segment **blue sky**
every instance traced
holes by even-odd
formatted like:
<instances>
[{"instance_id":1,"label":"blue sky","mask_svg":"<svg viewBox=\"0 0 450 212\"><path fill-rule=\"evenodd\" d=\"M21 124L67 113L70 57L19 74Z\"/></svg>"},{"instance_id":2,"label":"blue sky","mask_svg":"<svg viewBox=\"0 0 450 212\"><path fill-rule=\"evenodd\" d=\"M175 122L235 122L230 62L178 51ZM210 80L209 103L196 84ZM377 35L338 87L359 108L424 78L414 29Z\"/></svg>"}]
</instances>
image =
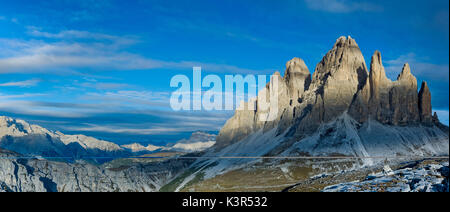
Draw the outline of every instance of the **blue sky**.
<instances>
[{"instance_id":1,"label":"blue sky","mask_svg":"<svg viewBox=\"0 0 450 212\"><path fill-rule=\"evenodd\" d=\"M124 143L132 142L155 143L172 142L196 130L217 131L233 113L229 111L209 112L175 112L170 109L167 100L174 89L169 86L170 78L177 74L192 75L192 66L201 66L204 74L270 74L277 70L284 72L285 63L293 57L303 57L311 72L340 35L349 35L355 38L369 65L371 56L375 50L381 51L387 75L394 80L405 62L409 63L419 82L426 80L431 88L433 109L439 113L442 121L448 124L449 80L449 6L447 0L411 1L294 0L274 1L263 0L253 1L120 1L108 0L52 1L0 1L0 114L25 119L52 129L86 134Z\"/></svg>"}]
</instances>

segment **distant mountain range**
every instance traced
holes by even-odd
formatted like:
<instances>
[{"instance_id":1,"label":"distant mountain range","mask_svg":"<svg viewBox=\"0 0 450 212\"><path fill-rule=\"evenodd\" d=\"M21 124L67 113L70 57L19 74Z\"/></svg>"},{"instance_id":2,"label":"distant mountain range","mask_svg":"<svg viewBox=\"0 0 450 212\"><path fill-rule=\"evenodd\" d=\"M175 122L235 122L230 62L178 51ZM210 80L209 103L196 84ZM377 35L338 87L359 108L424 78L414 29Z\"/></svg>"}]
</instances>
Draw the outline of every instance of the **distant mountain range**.
<instances>
[{"instance_id":1,"label":"distant mountain range","mask_svg":"<svg viewBox=\"0 0 450 212\"><path fill-rule=\"evenodd\" d=\"M5 149L29 156L38 156L57 159L59 158L66 161L72 161L78 159L89 159L99 162L107 160L108 158L123 157L149 153L157 151L166 151L189 152L201 151L215 144L215 135L201 132L194 132L190 139L183 139L169 146L156 146L150 145L146 146L136 143L120 146L114 143L83 135L67 135L58 131L54 132L37 125L30 124L23 120L15 119L8 117L0 116L0 148Z\"/></svg>"},{"instance_id":2,"label":"distant mountain range","mask_svg":"<svg viewBox=\"0 0 450 212\"><path fill-rule=\"evenodd\" d=\"M215 143L215 139L216 135L204 132L198 131L193 133L189 139L181 139L175 143L169 144L166 146L155 146L150 144L146 146L144 146L138 143L129 144L120 146L122 147L136 153L148 152L161 151L166 151L189 152L195 152L202 151L214 145Z\"/></svg>"},{"instance_id":3,"label":"distant mountain range","mask_svg":"<svg viewBox=\"0 0 450 212\"><path fill-rule=\"evenodd\" d=\"M19 153L23 155L60 158L67 161L83 158L89 158L96 159L104 157L121 157L131 155L118 145L111 142L95 139L95 138L82 135L66 135L60 132L54 132L37 125L31 125L25 121L3 116L0 119L0 148L5 149Z\"/></svg>"}]
</instances>

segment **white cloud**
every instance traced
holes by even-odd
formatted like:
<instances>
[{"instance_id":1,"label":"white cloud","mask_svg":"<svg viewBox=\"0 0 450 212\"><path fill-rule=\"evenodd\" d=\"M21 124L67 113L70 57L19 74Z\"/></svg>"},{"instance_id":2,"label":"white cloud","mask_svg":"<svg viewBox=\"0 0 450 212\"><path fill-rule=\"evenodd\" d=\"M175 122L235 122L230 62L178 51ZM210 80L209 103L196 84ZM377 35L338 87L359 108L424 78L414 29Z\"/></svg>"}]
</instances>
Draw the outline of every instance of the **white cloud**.
<instances>
[{"instance_id":1,"label":"white cloud","mask_svg":"<svg viewBox=\"0 0 450 212\"><path fill-rule=\"evenodd\" d=\"M6 112L18 114L33 115L52 117L74 118L85 117L80 113L80 109L64 110L59 109L54 107L42 106L39 105L34 102L30 101L14 100L4 101L0 102L0 111L4 111Z\"/></svg>"},{"instance_id":2,"label":"white cloud","mask_svg":"<svg viewBox=\"0 0 450 212\"><path fill-rule=\"evenodd\" d=\"M32 87L37 85L41 80L37 79L29 79L31 80L19 81L3 83L0 83L0 87Z\"/></svg>"},{"instance_id":3,"label":"white cloud","mask_svg":"<svg viewBox=\"0 0 450 212\"><path fill-rule=\"evenodd\" d=\"M86 83L81 83L80 86L88 88L93 88L99 90L106 90L117 89L124 88L132 86L131 85L123 83L111 83L93 82L84 82Z\"/></svg>"},{"instance_id":4,"label":"white cloud","mask_svg":"<svg viewBox=\"0 0 450 212\"><path fill-rule=\"evenodd\" d=\"M87 123L83 123L77 126L63 126L64 129L69 131L92 132L114 133L121 134L146 135L163 135L174 134L182 132L189 132L201 130L203 131L218 130L223 124L225 120L217 123L206 123L199 117L198 120L193 122L188 122L181 120L171 120L166 122L160 123L141 123L117 124L103 125Z\"/></svg>"},{"instance_id":5,"label":"white cloud","mask_svg":"<svg viewBox=\"0 0 450 212\"><path fill-rule=\"evenodd\" d=\"M269 70L253 70L225 64L204 63L193 61L167 61L144 57L140 55L127 52L126 47L135 43L136 41L129 37L121 37L104 34L70 30L57 33L52 33L44 32L33 29L29 33L34 36L49 38L53 38L57 41L16 40L18 39L0 39L0 46L3 50L0 53L0 74L5 73L55 73L81 68L86 68L90 70L139 70L162 69L175 69L191 71L193 66L200 66L206 71L228 73L237 73L244 74L265 72ZM95 41L78 40L80 39L90 39Z\"/></svg>"},{"instance_id":6,"label":"white cloud","mask_svg":"<svg viewBox=\"0 0 450 212\"><path fill-rule=\"evenodd\" d=\"M158 102L162 104L167 104L168 93L158 92L130 91L103 92L88 94L89 98L73 100L78 103L66 102L47 102L28 100L26 99L44 94L5 95L0 93L0 111L24 116L42 116L48 118L81 119L91 121L88 123L82 123L75 121L63 124L59 124L58 127L69 131L92 132L97 132L121 134L152 135L162 134L160 135L174 134L199 130L209 131L210 130L219 130L232 113L229 111L216 112L196 111L186 111L176 112L171 110L163 109L154 109ZM107 117L117 121L105 123L96 121L95 117L101 117L107 114L117 114L117 116Z\"/></svg>"},{"instance_id":7,"label":"white cloud","mask_svg":"<svg viewBox=\"0 0 450 212\"><path fill-rule=\"evenodd\" d=\"M384 10L381 6L377 5L367 2L356 1L346 0L305 0L307 7L313 10L323 11L327 12L336 13L347 13L359 11L362 12L376 12Z\"/></svg>"},{"instance_id":8,"label":"white cloud","mask_svg":"<svg viewBox=\"0 0 450 212\"><path fill-rule=\"evenodd\" d=\"M112 126L103 126L91 124L88 124L88 126L82 127L67 127L64 129L73 131L90 132L96 132L113 133L124 134L145 135L166 135L172 133L181 132L184 130L171 127L173 128L155 127L157 128L131 128Z\"/></svg>"},{"instance_id":9,"label":"white cloud","mask_svg":"<svg viewBox=\"0 0 450 212\"><path fill-rule=\"evenodd\" d=\"M118 108L122 107L133 108L132 110L146 110L149 106L169 108L169 104L170 92L137 91L133 90L120 90L112 92L111 91L105 92L92 92L88 93L80 98L83 100L102 102L109 105L113 105Z\"/></svg>"},{"instance_id":10,"label":"white cloud","mask_svg":"<svg viewBox=\"0 0 450 212\"><path fill-rule=\"evenodd\" d=\"M40 93L27 93L16 95L9 95L0 93L0 100L5 100L16 99L31 98L29 97L43 96L48 94Z\"/></svg>"},{"instance_id":11,"label":"white cloud","mask_svg":"<svg viewBox=\"0 0 450 212\"><path fill-rule=\"evenodd\" d=\"M139 42L136 36L118 36L100 33L95 33L87 31L71 30L66 30L55 33L46 32L42 31L35 27L28 27L28 34L37 37L56 39L69 40L78 40L82 39L93 40L98 40L109 41L113 43L111 44L118 45L130 45L135 44Z\"/></svg>"}]
</instances>

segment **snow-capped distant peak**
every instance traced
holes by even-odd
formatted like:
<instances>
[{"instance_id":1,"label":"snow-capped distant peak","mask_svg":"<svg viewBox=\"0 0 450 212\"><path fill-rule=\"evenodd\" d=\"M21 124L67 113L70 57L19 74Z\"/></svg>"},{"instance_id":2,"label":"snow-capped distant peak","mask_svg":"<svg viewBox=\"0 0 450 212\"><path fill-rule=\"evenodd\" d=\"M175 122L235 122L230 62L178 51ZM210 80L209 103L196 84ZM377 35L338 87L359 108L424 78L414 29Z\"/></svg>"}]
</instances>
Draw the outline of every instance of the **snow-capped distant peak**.
<instances>
[{"instance_id":1,"label":"snow-capped distant peak","mask_svg":"<svg viewBox=\"0 0 450 212\"><path fill-rule=\"evenodd\" d=\"M155 151L161 149L162 149L162 147L156 146L150 144L146 146L144 146L138 143L133 143L131 144L124 145L120 146L126 149L129 149L130 151L134 152L151 151L149 152Z\"/></svg>"},{"instance_id":2,"label":"snow-capped distant peak","mask_svg":"<svg viewBox=\"0 0 450 212\"><path fill-rule=\"evenodd\" d=\"M83 135L66 135L61 132L54 132L37 125L32 125L25 121L4 116L0 116L0 147L6 149L27 155L44 156L61 156L68 157L91 156L106 156L110 154L116 154L124 151L121 147L114 143Z\"/></svg>"},{"instance_id":3,"label":"snow-capped distant peak","mask_svg":"<svg viewBox=\"0 0 450 212\"><path fill-rule=\"evenodd\" d=\"M73 143L77 143L81 145L84 149L97 149L105 151L118 151L123 149L118 145L114 143L102 140L99 140L95 138L83 135L67 135L61 134L60 137L61 141L67 145L68 144Z\"/></svg>"},{"instance_id":4,"label":"snow-capped distant peak","mask_svg":"<svg viewBox=\"0 0 450 212\"><path fill-rule=\"evenodd\" d=\"M150 144L146 146L138 143L134 143L125 145L121 145L121 147L126 149L134 153L141 152L141 153L146 151L148 152L159 151L157 150L166 151L189 152L197 152L202 151L211 147L215 144L215 139L216 135L207 133L205 132L197 131L193 132L189 139L182 139L176 142L175 144L166 146L155 146Z\"/></svg>"},{"instance_id":5,"label":"snow-capped distant peak","mask_svg":"<svg viewBox=\"0 0 450 212\"><path fill-rule=\"evenodd\" d=\"M172 145L171 149L179 151L189 152L202 151L213 146L215 143L215 141L208 141L204 142L186 143L176 143L173 147Z\"/></svg>"},{"instance_id":6,"label":"snow-capped distant peak","mask_svg":"<svg viewBox=\"0 0 450 212\"><path fill-rule=\"evenodd\" d=\"M216 136L216 135L200 131L195 131L197 132L193 132L189 139L182 139L178 141L172 146L169 148L172 150L186 152L193 152L202 151L213 146L216 142L215 140Z\"/></svg>"}]
</instances>

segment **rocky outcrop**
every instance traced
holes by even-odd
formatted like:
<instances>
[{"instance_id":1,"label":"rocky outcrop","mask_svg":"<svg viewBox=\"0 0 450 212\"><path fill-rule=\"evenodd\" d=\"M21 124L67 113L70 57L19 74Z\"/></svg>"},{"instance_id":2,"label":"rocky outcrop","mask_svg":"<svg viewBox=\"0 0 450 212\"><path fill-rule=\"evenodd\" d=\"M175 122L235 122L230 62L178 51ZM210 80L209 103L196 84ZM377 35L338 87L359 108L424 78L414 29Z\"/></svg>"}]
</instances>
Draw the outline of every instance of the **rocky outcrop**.
<instances>
[{"instance_id":1,"label":"rocky outcrop","mask_svg":"<svg viewBox=\"0 0 450 212\"><path fill-rule=\"evenodd\" d=\"M427 163L423 161L414 161L414 163L410 164L406 167L402 167L394 171L389 168L389 166L385 166L384 170L380 172L369 174L364 180L342 183L325 187L322 192L449 192L449 162L426 161Z\"/></svg>"},{"instance_id":2,"label":"rocky outcrop","mask_svg":"<svg viewBox=\"0 0 450 212\"><path fill-rule=\"evenodd\" d=\"M290 105L297 105L301 102L300 98L306 89L307 91L311 82L311 75L305 63L302 59L298 58L294 58L286 63L286 70L284 75L284 79L287 85L290 99Z\"/></svg>"},{"instance_id":3,"label":"rocky outcrop","mask_svg":"<svg viewBox=\"0 0 450 212\"><path fill-rule=\"evenodd\" d=\"M419 97L419 108L420 120L425 123L431 123L433 119L432 114L431 98L431 94L427 84L424 80L424 82L422 82L421 89L420 88L418 99ZM437 119L437 115L435 112L434 117L435 115L435 119Z\"/></svg>"},{"instance_id":4,"label":"rocky outcrop","mask_svg":"<svg viewBox=\"0 0 450 212\"><path fill-rule=\"evenodd\" d=\"M351 115L358 121L363 122L370 118L385 124L404 125L417 123L420 121L419 112L419 97L417 93L417 80L411 73L410 67L408 63L405 64L401 72L398 76L396 81L392 81L387 78L383 66L380 52L376 51L372 57L369 77L368 82L355 96L355 100L352 104L349 110Z\"/></svg>"},{"instance_id":5,"label":"rocky outcrop","mask_svg":"<svg viewBox=\"0 0 450 212\"><path fill-rule=\"evenodd\" d=\"M40 159L30 159L22 157L22 155L12 152L0 149L0 192L4 191L9 192L131 192L141 192L158 191L161 187L186 168L190 164L190 160L169 160L155 163L125 166L118 168L111 168L89 164L82 161L75 163L67 163L51 161Z\"/></svg>"},{"instance_id":6,"label":"rocky outcrop","mask_svg":"<svg viewBox=\"0 0 450 212\"><path fill-rule=\"evenodd\" d=\"M236 110L234 116L227 121L222 129L219 133L216 139L216 145L220 148L224 147L239 140L244 138L248 135L254 132L254 128L256 124L255 114L254 110L247 110L249 104L254 104L256 103L255 99L247 103L242 102L240 106L243 109Z\"/></svg>"},{"instance_id":7,"label":"rocky outcrop","mask_svg":"<svg viewBox=\"0 0 450 212\"><path fill-rule=\"evenodd\" d=\"M216 139L216 146L220 148L226 146L242 139L250 134L262 129L265 132L278 126L280 132L282 132L292 125L295 117L296 108L302 101L301 97L305 91L310 86L311 78L309 71L303 60L299 58L294 58L286 63L286 69L284 78L279 72L275 72L270 78L270 82L259 92L257 97L247 102L241 102L233 117L229 119L219 133Z\"/></svg>"},{"instance_id":8,"label":"rocky outcrop","mask_svg":"<svg viewBox=\"0 0 450 212\"><path fill-rule=\"evenodd\" d=\"M317 66L313 76L312 89L316 94L321 96L321 102L317 104L323 104L323 111L320 111L322 116L321 121L328 122L341 114L348 109L356 92L366 84L368 73L364 59L364 58L355 40L349 36L348 38L344 37L340 37L336 42L331 50L326 54L322 60Z\"/></svg>"},{"instance_id":9,"label":"rocky outcrop","mask_svg":"<svg viewBox=\"0 0 450 212\"><path fill-rule=\"evenodd\" d=\"M411 73L410 67L407 62L403 67L402 71L398 77L396 82L394 82L394 85L390 92L390 96L391 102L390 102L392 114L390 124L399 125L404 125L418 122L419 120L418 100L417 87L417 80Z\"/></svg>"},{"instance_id":10,"label":"rocky outcrop","mask_svg":"<svg viewBox=\"0 0 450 212\"><path fill-rule=\"evenodd\" d=\"M273 91L273 80L259 93L257 98L241 105L252 106L249 110L237 110L235 114L222 128L217 138L216 147L220 148L238 141L259 130L266 132L271 129L277 128L277 135L293 136L299 138L312 134L322 125L329 122L346 113L362 124L370 119L375 120L383 124L403 126L421 124L428 125L432 123L431 112L431 95L425 82L422 86L421 91L417 93L417 80L411 72L410 65L406 63L398 76L396 81L392 81L387 78L382 62L381 54L378 50L372 56L370 66L370 72L368 71L361 51L354 39L349 36L338 38L332 48L317 65L311 81L308 69L301 58L295 58L287 63L284 78L277 72L271 77L277 77L279 90ZM261 114L271 110L277 110L277 117L271 122L260 118ZM278 104L275 106L266 101L272 91L278 93ZM265 110L260 108L270 108Z\"/></svg>"},{"instance_id":11,"label":"rocky outcrop","mask_svg":"<svg viewBox=\"0 0 450 212\"><path fill-rule=\"evenodd\" d=\"M356 95L355 101L350 108L350 114L357 120L361 122L367 121L370 116L377 120L381 120L390 114L389 109L389 93L392 86L392 82L386 76L380 52L376 51L373 55L371 59L370 70L369 78L367 82L364 86Z\"/></svg>"}]
</instances>

